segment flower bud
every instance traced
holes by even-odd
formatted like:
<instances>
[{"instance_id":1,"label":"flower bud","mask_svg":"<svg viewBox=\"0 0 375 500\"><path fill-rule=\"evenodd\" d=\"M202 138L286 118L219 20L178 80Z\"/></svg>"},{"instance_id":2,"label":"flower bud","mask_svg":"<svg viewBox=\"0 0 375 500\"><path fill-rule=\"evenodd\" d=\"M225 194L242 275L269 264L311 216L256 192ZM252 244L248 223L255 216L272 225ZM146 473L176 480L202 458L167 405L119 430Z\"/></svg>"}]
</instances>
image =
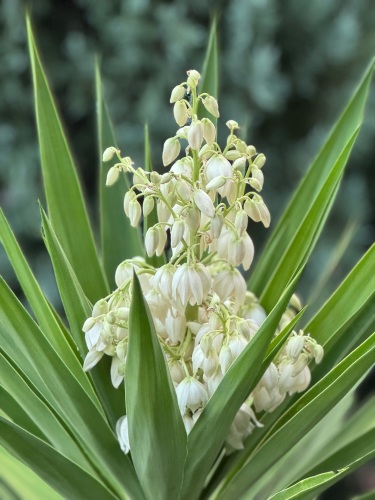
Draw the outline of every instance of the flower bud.
<instances>
[{"instance_id":1,"label":"flower bud","mask_svg":"<svg viewBox=\"0 0 375 500\"><path fill-rule=\"evenodd\" d=\"M308 361L308 357L306 354L302 353L298 358L296 362L293 365L292 373L292 377L294 377L301 373L303 369L307 366Z\"/></svg>"},{"instance_id":2,"label":"flower bud","mask_svg":"<svg viewBox=\"0 0 375 500\"><path fill-rule=\"evenodd\" d=\"M294 360L296 360L301 353L303 349L304 345L304 337L299 335L297 337L297 335L290 338L287 344L286 349L288 356Z\"/></svg>"},{"instance_id":3,"label":"flower bud","mask_svg":"<svg viewBox=\"0 0 375 500\"><path fill-rule=\"evenodd\" d=\"M193 206L189 208L189 209L186 216L186 223L191 231L195 231L199 228L200 224L200 218L201 220L199 208Z\"/></svg>"},{"instance_id":4,"label":"flower bud","mask_svg":"<svg viewBox=\"0 0 375 500\"><path fill-rule=\"evenodd\" d=\"M218 106L217 100L213 97L209 95L207 95L203 100L203 104L207 111L217 118L220 116Z\"/></svg>"},{"instance_id":5,"label":"flower bud","mask_svg":"<svg viewBox=\"0 0 375 500\"><path fill-rule=\"evenodd\" d=\"M183 220L181 219L177 219L173 224L171 232L171 244L172 248L175 248L180 242L183 236L185 228L185 224Z\"/></svg>"},{"instance_id":6,"label":"flower bud","mask_svg":"<svg viewBox=\"0 0 375 500\"><path fill-rule=\"evenodd\" d=\"M263 188L264 178L262 171L258 168L253 166L252 171L252 176L249 180L249 184L255 189L259 191Z\"/></svg>"},{"instance_id":7,"label":"flower bud","mask_svg":"<svg viewBox=\"0 0 375 500\"><path fill-rule=\"evenodd\" d=\"M191 88L193 88L197 87L199 80L201 76L199 72L195 70L188 70L187 73L188 76L187 83Z\"/></svg>"},{"instance_id":8,"label":"flower bud","mask_svg":"<svg viewBox=\"0 0 375 500\"><path fill-rule=\"evenodd\" d=\"M186 102L182 100L175 102L175 104L173 110L173 112L175 120L180 127L183 127L186 123L189 117L187 110Z\"/></svg>"},{"instance_id":9,"label":"flower bud","mask_svg":"<svg viewBox=\"0 0 375 500\"><path fill-rule=\"evenodd\" d=\"M159 243L159 234L157 228L158 227L153 226L147 230L145 237L145 246L147 254L150 258L155 253Z\"/></svg>"},{"instance_id":10,"label":"flower bud","mask_svg":"<svg viewBox=\"0 0 375 500\"><path fill-rule=\"evenodd\" d=\"M152 196L146 196L144 199L142 208L144 217L147 217L152 211L154 207L154 200Z\"/></svg>"},{"instance_id":11,"label":"flower bud","mask_svg":"<svg viewBox=\"0 0 375 500\"><path fill-rule=\"evenodd\" d=\"M175 138L171 138L167 139L164 143L162 156L163 164L165 166L166 166L173 162L176 159L180 152L180 147L181 149L180 143L178 139L174 137Z\"/></svg>"},{"instance_id":12,"label":"flower bud","mask_svg":"<svg viewBox=\"0 0 375 500\"><path fill-rule=\"evenodd\" d=\"M290 306L297 310L298 311L302 310L302 306L301 302L299 298L296 294L293 294L290 300Z\"/></svg>"},{"instance_id":13,"label":"flower bud","mask_svg":"<svg viewBox=\"0 0 375 500\"><path fill-rule=\"evenodd\" d=\"M239 210L236 215L234 224L237 230L239 235L241 235L246 231L248 222L248 218L246 212L243 210Z\"/></svg>"},{"instance_id":14,"label":"flower bud","mask_svg":"<svg viewBox=\"0 0 375 500\"><path fill-rule=\"evenodd\" d=\"M213 218L211 219L210 230L210 234L213 239L219 238L223 225L223 216L220 214L215 214Z\"/></svg>"},{"instance_id":15,"label":"flower bud","mask_svg":"<svg viewBox=\"0 0 375 500\"><path fill-rule=\"evenodd\" d=\"M133 199L129 204L129 215L130 223L132 227L136 227L138 225L140 218L142 214L142 211L140 203L135 199Z\"/></svg>"},{"instance_id":16,"label":"flower bud","mask_svg":"<svg viewBox=\"0 0 375 500\"><path fill-rule=\"evenodd\" d=\"M170 99L170 103L174 103L184 98L185 94L185 87L182 85L176 85L172 90Z\"/></svg>"},{"instance_id":17,"label":"flower bud","mask_svg":"<svg viewBox=\"0 0 375 500\"><path fill-rule=\"evenodd\" d=\"M312 348L314 357L315 358L315 362L318 364L322 361L324 354L324 350L322 346L316 343L315 343Z\"/></svg>"},{"instance_id":18,"label":"flower bud","mask_svg":"<svg viewBox=\"0 0 375 500\"><path fill-rule=\"evenodd\" d=\"M136 197L134 191L130 190L131 191L127 191L124 198L124 209L125 213L129 218L129 208L130 202L134 200Z\"/></svg>"},{"instance_id":19,"label":"flower bud","mask_svg":"<svg viewBox=\"0 0 375 500\"><path fill-rule=\"evenodd\" d=\"M237 170L241 171L244 176L244 172L246 164L246 157L242 157L244 156L238 158L233 162L232 166L233 170Z\"/></svg>"},{"instance_id":20,"label":"flower bud","mask_svg":"<svg viewBox=\"0 0 375 500\"><path fill-rule=\"evenodd\" d=\"M114 147L107 147L103 153L102 160L103 162L107 162L111 160L117 152L117 149Z\"/></svg>"},{"instance_id":21,"label":"flower bud","mask_svg":"<svg viewBox=\"0 0 375 500\"><path fill-rule=\"evenodd\" d=\"M160 182L161 177L159 173L155 171L152 171L150 174L150 180L152 184L158 185Z\"/></svg>"},{"instance_id":22,"label":"flower bud","mask_svg":"<svg viewBox=\"0 0 375 500\"><path fill-rule=\"evenodd\" d=\"M247 146L246 150L246 154L250 157L254 156L256 153L256 148L252 145L248 145L250 146ZM259 166L258 167L259 169Z\"/></svg>"},{"instance_id":23,"label":"flower bud","mask_svg":"<svg viewBox=\"0 0 375 500\"><path fill-rule=\"evenodd\" d=\"M167 235L165 230L160 224L158 227L157 225L158 237L158 244L155 252L158 257L162 255L167 241Z\"/></svg>"},{"instance_id":24,"label":"flower bud","mask_svg":"<svg viewBox=\"0 0 375 500\"><path fill-rule=\"evenodd\" d=\"M216 134L216 129L213 123L207 118L203 118L201 122L203 126L203 137L207 144L207 145L211 145L215 142Z\"/></svg>"},{"instance_id":25,"label":"flower bud","mask_svg":"<svg viewBox=\"0 0 375 500\"><path fill-rule=\"evenodd\" d=\"M201 211L204 214L211 218L214 217L215 213L215 208L211 199L208 194L201 189L199 189L194 192L193 198L197 206Z\"/></svg>"},{"instance_id":26,"label":"flower bud","mask_svg":"<svg viewBox=\"0 0 375 500\"><path fill-rule=\"evenodd\" d=\"M226 152L225 157L226 158L231 161L237 160L237 159L241 157L241 153L238 151L234 149L233 149Z\"/></svg>"},{"instance_id":27,"label":"flower bud","mask_svg":"<svg viewBox=\"0 0 375 500\"><path fill-rule=\"evenodd\" d=\"M226 178L223 176L219 176L214 178L206 185L206 189L209 190L213 190L215 191L221 187L226 183Z\"/></svg>"},{"instance_id":28,"label":"flower bud","mask_svg":"<svg viewBox=\"0 0 375 500\"><path fill-rule=\"evenodd\" d=\"M206 144L199 150L198 157L200 158L207 161L214 153L212 149L212 145L208 144Z\"/></svg>"},{"instance_id":29,"label":"flower bud","mask_svg":"<svg viewBox=\"0 0 375 500\"><path fill-rule=\"evenodd\" d=\"M237 122L233 120L229 120L226 122L226 126L232 131L235 130L239 128L239 126Z\"/></svg>"},{"instance_id":30,"label":"flower bud","mask_svg":"<svg viewBox=\"0 0 375 500\"><path fill-rule=\"evenodd\" d=\"M107 174L106 182L106 186L110 186L114 184L117 180L119 176L119 169L116 167L114 166L110 168Z\"/></svg>"},{"instance_id":31,"label":"flower bud","mask_svg":"<svg viewBox=\"0 0 375 500\"><path fill-rule=\"evenodd\" d=\"M97 302L96 303L93 308L92 315L93 317L97 317L107 313L108 311L108 303L103 299L102 299Z\"/></svg>"},{"instance_id":32,"label":"flower bud","mask_svg":"<svg viewBox=\"0 0 375 500\"><path fill-rule=\"evenodd\" d=\"M233 362L233 358L232 353L229 347L227 346L223 346L220 351L219 356L219 362L222 373L225 374L228 370Z\"/></svg>"},{"instance_id":33,"label":"flower bud","mask_svg":"<svg viewBox=\"0 0 375 500\"><path fill-rule=\"evenodd\" d=\"M86 333L87 332L93 328L93 327L96 323L96 319L93 317L89 317L89 318L85 320L84 325L83 323L82 331Z\"/></svg>"},{"instance_id":34,"label":"flower bud","mask_svg":"<svg viewBox=\"0 0 375 500\"><path fill-rule=\"evenodd\" d=\"M260 170L263 167L266 161L266 158L264 154L260 154L254 159L253 164L254 165L256 165Z\"/></svg>"},{"instance_id":35,"label":"flower bud","mask_svg":"<svg viewBox=\"0 0 375 500\"><path fill-rule=\"evenodd\" d=\"M189 126L187 136L188 142L191 148L195 150L199 150L203 139L203 128L202 123L198 120L194 122Z\"/></svg>"}]
</instances>

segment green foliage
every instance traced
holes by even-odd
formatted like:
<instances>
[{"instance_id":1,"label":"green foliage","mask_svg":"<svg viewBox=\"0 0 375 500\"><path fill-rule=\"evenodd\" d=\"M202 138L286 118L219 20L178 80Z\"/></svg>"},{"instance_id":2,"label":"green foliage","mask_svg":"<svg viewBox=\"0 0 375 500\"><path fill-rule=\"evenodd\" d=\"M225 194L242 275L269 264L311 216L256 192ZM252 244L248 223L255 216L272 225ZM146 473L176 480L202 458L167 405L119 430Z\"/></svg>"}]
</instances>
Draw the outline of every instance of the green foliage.
<instances>
[{"instance_id":1,"label":"green foliage","mask_svg":"<svg viewBox=\"0 0 375 500\"><path fill-rule=\"evenodd\" d=\"M30 315L4 281L0 281L0 397L0 445L31 469L61 496L69 498L138 499L255 498L258 494L278 500L292 498L312 498L345 475L374 457L373 399L347 421L343 416L348 406L346 396L368 372L375 362L375 320L370 308L374 290L369 271L373 268L374 251L372 247L306 327L326 346L327 356L313 374L313 382L308 391L289 399L274 413L261 415L262 428L248 438L242 450L225 457L220 454L228 429L238 409L280 348L302 313L275 338L274 333L330 211L344 168L359 128L373 66L369 69L348 107L359 120L340 120L323 151L331 161L315 161L302 183L298 199L298 216L286 227L287 210L265 253L267 265L260 259L253 276L268 275L256 285L263 290L262 300L270 313L257 334L227 372L190 434L186 436L177 405L176 396L139 282L135 279L130 313L129 360L126 365L125 390L111 387L107 373L108 367L103 364L89 375L79 369L86 350L81 327L90 312L90 303L107 293L107 282L122 251L139 248L139 235L132 229L111 223L114 207L110 199L101 193L102 223L101 253L96 248L76 171L35 45L29 22L28 29L42 165L48 212L41 211L43 234L69 325L67 329L43 294L22 253L4 216L0 216L0 237L34 315ZM100 75L97 69L98 134L101 147L114 136L101 92ZM211 91L217 87L217 44L214 23L206 58L204 83ZM131 459L122 453L114 434L116 421L126 409L129 418L131 449ZM314 453L289 463L288 474L274 482L273 473L282 470L284 454L296 458L302 453L299 441L315 439L317 430L319 434ZM12 468L16 462L5 459L8 483L14 489ZM31 476L36 491L48 491L43 483ZM334 428L331 435L324 434L322 422ZM150 162L149 141L146 133L146 163ZM283 250L281 260L276 249L278 244ZM115 248L108 245L114 233ZM302 195L312 187L311 197ZM101 181L106 176L101 164ZM353 324L360 329L353 334ZM131 243L124 249L123 240Z\"/></svg>"}]
</instances>

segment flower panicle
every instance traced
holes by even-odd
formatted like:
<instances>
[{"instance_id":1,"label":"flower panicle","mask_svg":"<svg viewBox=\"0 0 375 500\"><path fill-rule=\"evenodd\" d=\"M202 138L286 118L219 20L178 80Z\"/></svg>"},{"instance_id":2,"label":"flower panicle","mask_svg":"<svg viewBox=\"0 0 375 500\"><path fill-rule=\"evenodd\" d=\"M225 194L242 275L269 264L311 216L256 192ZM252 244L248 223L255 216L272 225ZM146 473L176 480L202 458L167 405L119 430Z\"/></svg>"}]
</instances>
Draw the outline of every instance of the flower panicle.
<instances>
[{"instance_id":1,"label":"flower panicle","mask_svg":"<svg viewBox=\"0 0 375 500\"><path fill-rule=\"evenodd\" d=\"M145 232L145 248L148 256L167 254L167 264L155 269L141 257L126 260L118 266L115 276L117 289L94 305L92 315L83 326L88 350L83 369L90 370L105 354L112 357L110 374L113 386L118 387L124 379L129 332L129 310L131 302L133 270L138 276L154 321L155 329L165 353L180 409L187 432L191 430L212 395L229 369L254 336L266 317L266 313L255 295L249 291L239 268L250 269L254 255L254 245L248 232L249 222L262 222L267 229L271 221L270 213L260 194L263 188L266 157L237 136L239 125L234 119L225 122L229 131L224 148L218 145L215 121L220 116L218 102L212 95L198 92L200 75L196 70L188 70L186 80L173 88L170 99L178 128L175 135L165 140L162 156L162 165L171 167L166 173L150 172L135 166L130 157L122 157L118 149L110 147L103 152L103 161L112 161L107 177L107 186L114 184L122 173L132 176L133 183L124 198L124 210L132 226L138 226L142 218L154 212L158 221ZM226 440L227 453L243 447L243 440L257 427L261 427L254 412L273 411L289 395L305 390L310 381L309 363L314 359L319 364L323 355L323 348L301 330L293 332L237 414ZM301 307L299 299L294 296L279 325L276 335L290 322ZM124 453L129 452L126 417L121 419L117 427L118 438ZM199 103L213 118L199 117Z\"/></svg>"}]
</instances>

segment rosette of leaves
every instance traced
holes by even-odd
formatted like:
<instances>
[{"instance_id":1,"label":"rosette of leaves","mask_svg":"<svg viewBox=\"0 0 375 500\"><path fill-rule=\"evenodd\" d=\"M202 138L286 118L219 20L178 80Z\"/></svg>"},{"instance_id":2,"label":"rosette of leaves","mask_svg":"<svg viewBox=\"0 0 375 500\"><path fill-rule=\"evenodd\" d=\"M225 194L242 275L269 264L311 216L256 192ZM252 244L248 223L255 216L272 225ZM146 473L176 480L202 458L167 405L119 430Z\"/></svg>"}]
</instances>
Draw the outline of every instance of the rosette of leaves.
<instances>
[{"instance_id":1,"label":"rosette of leaves","mask_svg":"<svg viewBox=\"0 0 375 500\"><path fill-rule=\"evenodd\" d=\"M87 351L81 329L93 303L108 292L116 265L125 258L145 254L141 234L116 214L124 192L125 178L108 192L104 186L109 164L100 163L100 243L96 246L75 167L28 22L28 32L35 96L35 103L47 213L41 208L42 234L51 259L68 326L63 322L42 292L4 216L0 215L0 237L30 306L26 310L2 279L0 283L0 437L4 493L34 498L169 499L312 498L375 456L374 399L346 418L354 389L375 363L374 277L375 247L371 247L327 301L305 325L302 311L295 319L324 347L325 355L320 366L312 368L312 383L305 393L295 395L270 414L260 415L263 426L247 439L243 449L223 457L223 443L237 410L287 340L290 327L275 337L275 329L297 285L299 277L314 248L333 203L352 148L360 128L373 69L372 62L328 138L293 195L252 272L249 285L269 315L256 335L228 371L188 437L185 433L167 369L141 289L135 280L130 318L132 351L126 374L126 391L112 388L105 361L86 374L81 365ZM98 68L96 75L99 152L116 143L103 97ZM216 38L213 24L203 71L203 90L216 97L218 88ZM133 440L130 456L122 454L115 433L115 423L126 411ZM145 135L145 164L150 162L150 145Z\"/></svg>"}]
</instances>

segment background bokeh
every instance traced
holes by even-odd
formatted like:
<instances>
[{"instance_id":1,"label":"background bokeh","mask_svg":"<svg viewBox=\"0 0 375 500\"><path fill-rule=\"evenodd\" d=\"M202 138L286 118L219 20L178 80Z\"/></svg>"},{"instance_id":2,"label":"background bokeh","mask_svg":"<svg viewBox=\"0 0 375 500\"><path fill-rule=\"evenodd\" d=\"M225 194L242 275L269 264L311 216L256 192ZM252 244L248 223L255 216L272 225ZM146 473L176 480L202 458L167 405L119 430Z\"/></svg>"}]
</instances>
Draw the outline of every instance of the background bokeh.
<instances>
[{"instance_id":1,"label":"background bokeh","mask_svg":"<svg viewBox=\"0 0 375 500\"><path fill-rule=\"evenodd\" d=\"M37 0L28 4L42 57L51 81L85 187L93 221L98 221L96 202L98 154L95 123L94 54L100 57L106 96L122 152L142 164L144 122L149 123L154 165L160 165L162 143L175 131L169 100L170 89L183 79L188 68L201 69L213 6L219 11L220 85L220 108L223 122L231 117L240 123L247 139L267 156L264 197L275 220L326 136L374 53L375 45L375 9L368 0L317 0L313 2L262 0L201 1L118 0L106 1L80 0L63 1ZM40 226L37 199L43 200L33 107L33 100L24 21L24 4L19 0L3 0L0 4L0 186L1 204L49 298L56 304L57 295L47 257L40 239ZM300 291L305 298L329 260L345 227L352 220L358 225L355 235L327 286L327 293L332 290L375 239L375 178L374 169L375 143L375 93L373 88L368 105L366 121L356 145L332 215L302 281ZM17 291L17 285L4 254L0 251L0 271ZM257 227L253 237L259 252L267 232ZM348 483L345 495L358 490L358 478Z\"/></svg>"}]
</instances>

